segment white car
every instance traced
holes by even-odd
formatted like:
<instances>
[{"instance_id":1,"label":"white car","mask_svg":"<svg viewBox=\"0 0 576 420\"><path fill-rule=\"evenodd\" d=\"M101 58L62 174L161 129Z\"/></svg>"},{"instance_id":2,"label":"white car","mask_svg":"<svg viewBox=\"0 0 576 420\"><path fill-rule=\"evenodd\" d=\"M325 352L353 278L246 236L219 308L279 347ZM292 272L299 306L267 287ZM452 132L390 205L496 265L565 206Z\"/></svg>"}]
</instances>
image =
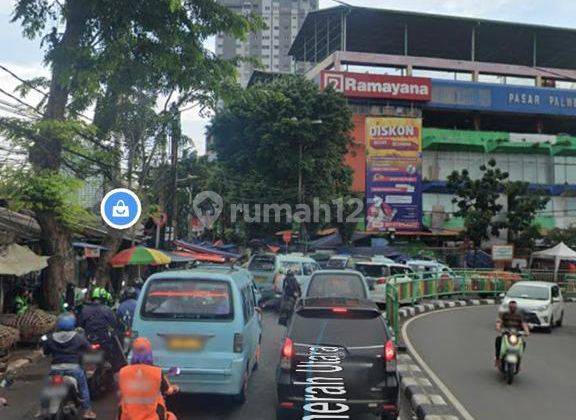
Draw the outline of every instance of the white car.
<instances>
[{"instance_id":1,"label":"white car","mask_svg":"<svg viewBox=\"0 0 576 420\"><path fill-rule=\"evenodd\" d=\"M499 312L505 312L508 308L509 301L516 301L519 309L523 310L527 322L531 328L536 327L544 328L547 332L556 326L562 326L564 315L564 301L561 290L557 284L548 282L528 281L521 281L516 283L508 290L503 299Z\"/></svg>"}]
</instances>

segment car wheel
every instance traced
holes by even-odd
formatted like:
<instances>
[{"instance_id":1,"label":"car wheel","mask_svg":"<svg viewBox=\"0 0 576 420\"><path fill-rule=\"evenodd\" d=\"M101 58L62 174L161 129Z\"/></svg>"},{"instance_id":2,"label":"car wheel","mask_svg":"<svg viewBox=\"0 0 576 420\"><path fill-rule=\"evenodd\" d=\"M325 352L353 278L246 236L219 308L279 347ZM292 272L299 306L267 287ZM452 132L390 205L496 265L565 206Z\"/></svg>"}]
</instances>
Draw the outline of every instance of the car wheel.
<instances>
[{"instance_id":1,"label":"car wheel","mask_svg":"<svg viewBox=\"0 0 576 420\"><path fill-rule=\"evenodd\" d=\"M556 325L559 327L562 327L563 323L564 312L561 312L561 314L560 318L557 323Z\"/></svg>"},{"instance_id":2,"label":"car wheel","mask_svg":"<svg viewBox=\"0 0 576 420\"><path fill-rule=\"evenodd\" d=\"M233 397L235 402L238 404L243 404L245 403L247 398L248 384L249 378L248 369L247 369L244 374L241 388L238 394L237 394Z\"/></svg>"},{"instance_id":3,"label":"car wheel","mask_svg":"<svg viewBox=\"0 0 576 420\"><path fill-rule=\"evenodd\" d=\"M549 326L544 328L544 332L548 334L550 334L552 331L552 329L555 324L554 318L552 317L551 317Z\"/></svg>"}]
</instances>

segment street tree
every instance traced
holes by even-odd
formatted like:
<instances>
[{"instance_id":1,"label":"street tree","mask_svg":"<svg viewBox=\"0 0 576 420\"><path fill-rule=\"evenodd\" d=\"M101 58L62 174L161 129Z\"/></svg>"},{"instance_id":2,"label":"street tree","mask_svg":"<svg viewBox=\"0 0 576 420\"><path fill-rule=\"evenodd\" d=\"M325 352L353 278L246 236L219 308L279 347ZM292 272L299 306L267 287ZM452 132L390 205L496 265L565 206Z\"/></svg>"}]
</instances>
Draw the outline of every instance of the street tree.
<instances>
[{"instance_id":1,"label":"street tree","mask_svg":"<svg viewBox=\"0 0 576 420\"><path fill-rule=\"evenodd\" d=\"M533 226L537 213L545 208L551 197L543 191L531 190L527 182L516 181L514 182L507 182L504 187L504 193L506 194L507 206L506 220L503 225L508 231L508 242L522 248L533 249L534 241L540 237L538 226Z\"/></svg>"},{"instance_id":2,"label":"street tree","mask_svg":"<svg viewBox=\"0 0 576 420\"><path fill-rule=\"evenodd\" d=\"M479 167L482 174L478 179L472 179L466 168L461 171L454 171L449 175L447 186L454 195L452 202L457 205L457 209L453 214L464 219L465 235L472 243L476 251L484 240L488 239L490 234L498 236L500 230L504 226L494 218L502 211L502 205L497 202L503 190L505 182L508 178L508 173L498 169L495 159L490 159L487 164L483 164Z\"/></svg>"},{"instance_id":3,"label":"street tree","mask_svg":"<svg viewBox=\"0 0 576 420\"><path fill-rule=\"evenodd\" d=\"M119 184L128 181L120 175L122 142L115 137L121 104L137 90L153 89L156 94L177 98L171 102L180 107L191 101L215 102L214 94L229 82L234 74L234 63L221 60L205 49L203 41L221 31L236 37L242 37L259 23L254 18L237 14L214 0L17 0L12 20L21 24L25 35L32 39L41 39L46 49L45 61L52 71L49 80L29 82L31 87L48 86L40 107L30 106L39 118L31 122L3 118L0 122L0 128L7 137L28 151L28 165L23 167L19 177L23 184L21 201L34 211L42 232L41 242L43 254L51 255L44 287L48 307L56 310L63 285L73 277L71 230L76 220L69 220L69 212L75 208L69 200L78 179L77 172L92 167L106 168L102 173ZM83 114L93 105L96 109L93 122Z\"/></svg>"},{"instance_id":4,"label":"street tree","mask_svg":"<svg viewBox=\"0 0 576 420\"><path fill-rule=\"evenodd\" d=\"M351 184L351 169L344 164L344 157L351 142L350 132L352 128L351 112L343 96L330 88L322 91L312 82L296 76L285 76L267 84L255 85L240 93L214 115L209 131L213 139L213 148L226 174L229 187L226 198L231 203L262 204L287 204L293 207L299 203L311 205L315 199L325 203L347 194ZM260 224L249 224L247 228L252 236L291 226L290 220L283 219L280 223Z\"/></svg>"}]
</instances>

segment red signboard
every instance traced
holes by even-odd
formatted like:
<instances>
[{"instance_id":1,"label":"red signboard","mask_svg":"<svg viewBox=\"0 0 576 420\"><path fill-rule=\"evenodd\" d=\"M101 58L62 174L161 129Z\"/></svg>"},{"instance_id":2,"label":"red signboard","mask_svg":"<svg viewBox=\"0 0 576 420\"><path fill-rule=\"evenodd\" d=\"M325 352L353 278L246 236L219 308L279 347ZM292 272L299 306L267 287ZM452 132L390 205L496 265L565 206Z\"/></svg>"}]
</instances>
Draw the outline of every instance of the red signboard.
<instances>
[{"instance_id":1,"label":"red signboard","mask_svg":"<svg viewBox=\"0 0 576 420\"><path fill-rule=\"evenodd\" d=\"M329 85L333 85L336 90L348 97L390 99L413 101L431 101L431 79L427 78L413 77L407 77L373 74L329 71L322 71L320 75L320 85L322 89Z\"/></svg>"}]
</instances>

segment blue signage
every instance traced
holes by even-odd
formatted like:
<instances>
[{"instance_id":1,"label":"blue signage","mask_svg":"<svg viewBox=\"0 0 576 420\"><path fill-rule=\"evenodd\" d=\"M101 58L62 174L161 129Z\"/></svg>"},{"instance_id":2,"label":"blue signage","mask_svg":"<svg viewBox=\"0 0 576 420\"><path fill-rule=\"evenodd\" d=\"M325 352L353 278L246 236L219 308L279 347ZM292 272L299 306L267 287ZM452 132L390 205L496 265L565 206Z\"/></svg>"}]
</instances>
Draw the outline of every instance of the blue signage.
<instances>
[{"instance_id":1,"label":"blue signage","mask_svg":"<svg viewBox=\"0 0 576 420\"><path fill-rule=\"evenodd\" d=\"M130 190L124 188L120 188L108 192L103 199L100 207L101 215L105 223L116 229L128 229L138 222L141 214L141 203L137 195Z\"/></svg>"},{"instance_id":2,"label":"blue signage","mask_svg":"<svg viewBox=\"0 0 576 420\"><path fill-rule=\"evenodd\" d=\"M481 83L455 81L432 79L432 100L424 106L434 108L455 109L522 113L527 114L540 114L576 116L576 90L528 87Z\"/></svg>"}]
</instances>

